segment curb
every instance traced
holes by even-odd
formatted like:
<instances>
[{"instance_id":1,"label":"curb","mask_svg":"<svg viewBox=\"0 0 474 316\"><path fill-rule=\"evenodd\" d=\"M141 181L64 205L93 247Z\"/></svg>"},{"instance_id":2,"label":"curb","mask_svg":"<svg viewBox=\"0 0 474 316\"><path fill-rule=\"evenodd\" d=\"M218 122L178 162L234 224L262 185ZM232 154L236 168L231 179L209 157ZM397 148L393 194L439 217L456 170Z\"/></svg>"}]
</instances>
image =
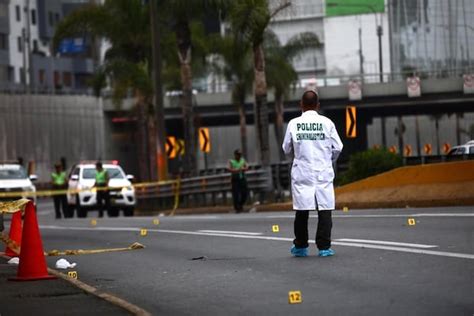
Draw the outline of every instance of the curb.
<instances>
[{"instance_id":1,"label":"curb","mask_svg":"<svg viewBox=\"0 0 474 316\"><path fill-rule=\"evenodd\" d=\"M73 279L62 273L52 268L48 268L49 273L70 283L79 288L85 292L95 296L106 301L124 309L133 314L139 316L151 316L152 314L145 310L135 305L109 293L101 291L94 287L76 279Z\"/></svg>"}]
</instances>

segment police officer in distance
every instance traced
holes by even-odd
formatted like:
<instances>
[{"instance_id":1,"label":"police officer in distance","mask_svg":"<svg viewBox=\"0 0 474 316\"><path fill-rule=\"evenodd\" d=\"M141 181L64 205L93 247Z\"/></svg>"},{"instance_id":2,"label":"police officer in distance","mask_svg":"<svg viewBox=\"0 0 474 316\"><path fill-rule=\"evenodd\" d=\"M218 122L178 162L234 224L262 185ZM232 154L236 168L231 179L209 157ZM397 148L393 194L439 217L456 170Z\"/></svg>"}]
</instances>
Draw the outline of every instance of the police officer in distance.
<instances>
[{"instance_id":1,"label":"police officer in distance","mask_svg":"<svg viewBox=\"0 0 474 316\"><path fill-rule=\"evenodd\" d=\"M308 224L309 212L316 209L318 213L318 223L316 237L316 244L319 251L319 256L325 257L335 255L331 247L331 240L332 220L331 213L335 208L335 198L333 184L334 174L333 165L342 150L343 146L334 124L330 119L317 113L320 107L318 93L313 90L306 90L303 95L300 104L303 114L299 117L292 119L288 124L282 147L286 154L294 153L294 158L291 173L291 179L293 206L295 213L294 229L295 237L291 250L291 254L298 257L304 257L308 255Z\"/></svg>"},{"instance_id":2,"label":"police officer in distance","mask_svg":"<svg viewBox=\"0 0 474 316\"><path fill-rule=\"evenodd\" d=\"M55 163L55 171L51 173L51 182L53 190L60 190L62 191L67 190L67 185L66 172L64 171L61 163ZM70 212L67 201L67 196L65 192L61 192L61 194L53 195L54 206L55 212L55 218L60 220L61 216L61 208L64 218L70 218L74 214L70 214Z\"/></svg>"},{"instance_id":3,"label":"police officer in distance","mask_svg":"<svg viewBox=\"0 0 474 316\"><path fill-rule=\"evenodd\" d=\"M104 213L104 206L107 211L109 211L110 203L109 193L107 189L109 181L109 176L107 170L104 169L101 162L96 162L95 185L96 189L97 187L96 196L97 204L99 208L99 217L103 217Z\"/></svg>"},{"instance_id":4,"label":"police officer in distance","mask_svg":"<svg viewBox=\"0 0 474 316\"><path fill-rule=\"evenodd\" d=\"M230 159L228 163L228 171L231 172L231 182L233 201L235 211L238 213L243 211L243 206L246 202L248 194L247 183L245 172L249 169L246 160L242 156L242 154L238 148L234 152L234 159Z\"/></svg>"}]
</instances>

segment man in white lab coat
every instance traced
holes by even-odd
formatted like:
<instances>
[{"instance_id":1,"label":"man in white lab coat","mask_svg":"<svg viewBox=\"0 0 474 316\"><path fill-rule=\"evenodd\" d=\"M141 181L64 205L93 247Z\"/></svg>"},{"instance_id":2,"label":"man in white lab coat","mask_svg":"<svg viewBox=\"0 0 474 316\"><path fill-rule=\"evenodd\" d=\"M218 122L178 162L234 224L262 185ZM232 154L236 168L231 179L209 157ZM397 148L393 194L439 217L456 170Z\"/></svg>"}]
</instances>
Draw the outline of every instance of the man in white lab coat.
<instances>
[{"instance_id":1,"label":"man in white lab coat","mask_svg":"<svg viewBox=\"0 0 474 316\"><path fill-rule=\"evenodd\" d=\"M343 146L334 124L330 119L317 113L320 107L318 93L313 90L308 90L303 94L300 104L303 114L299 117L292 119L288 124L282 147L286 154L293 152L294 158L291 173L291 180L293 203L293 207L296 212L294 226L295 237L291 251L294 256L303 257L308 255L308 225L309 211L318 210L318 224L316 236L316 244L319 250L319 256L331 256L335 254L331 247L331 236L332 222L331 211L335 209L335 198L333 184L334 174L333 165L342 150Z\"/></svg>"}]
</instances>

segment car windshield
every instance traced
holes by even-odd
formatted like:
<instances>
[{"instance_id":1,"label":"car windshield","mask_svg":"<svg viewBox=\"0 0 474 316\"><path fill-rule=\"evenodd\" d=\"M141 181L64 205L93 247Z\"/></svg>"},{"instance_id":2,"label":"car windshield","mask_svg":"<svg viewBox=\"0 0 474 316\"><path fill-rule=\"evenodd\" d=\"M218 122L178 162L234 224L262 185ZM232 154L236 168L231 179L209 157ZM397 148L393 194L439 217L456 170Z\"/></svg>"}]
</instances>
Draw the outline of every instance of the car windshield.
<instances>
[{"instance_id":1,"label":"car windshield","mask_svg":"<svg viewBox=\"0 0 474 316\"><path fill-rule=\"evenodd\" d=\"M0 166L0 180L8 180L21 179L25 179L28 177L24 168L20 166L10 166L8 167Z\"/></svg>"},{"instance_id":2,"label":"car windshield","mask_svg":"<svg viewBox=\"0 0 474 316\"><path fill-rule=\"evenodd\" d=\"M105 168L109 176L109 179L123 179L124 175L123 174L119 168ZM85 179L95 179L96 169L94 168L84 168L82 178Z\"/></svg>"}]
</instances>

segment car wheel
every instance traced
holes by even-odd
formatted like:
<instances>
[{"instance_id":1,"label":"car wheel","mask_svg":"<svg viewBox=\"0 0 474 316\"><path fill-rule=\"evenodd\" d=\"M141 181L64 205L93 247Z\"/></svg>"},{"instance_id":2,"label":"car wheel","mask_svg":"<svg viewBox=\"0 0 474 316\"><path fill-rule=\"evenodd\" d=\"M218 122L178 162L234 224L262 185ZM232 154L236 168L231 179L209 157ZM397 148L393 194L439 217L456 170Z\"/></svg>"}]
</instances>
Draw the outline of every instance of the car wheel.
<instances>
[{"instance_id":1,"label":"car wheel","mask_svg":"<svg viewBox=\"0 0 474 316\"><path fill-rule=\"evenodd\" d=\"M134 208L132 207L128 208L126 208L123 210L124 216L129 217L133 216L134 212Z\"/></svg>"},{"instance_id":2,"label":"car wheel","mask_svg":"<svg viewBox=\"0 0 474 316\"><path fill-rule=\"evenodd\" d=\"M87 210L82 207L81 207L78 196L77 198L76 196L76 206L77 214L78 218L86 218L87 216Z\"/></svg>"},{"instance_id":3,"label":"car wheel","mask_svg":"<svg viewBox=\"0 0 474 316\"><path fill-rule=\"evenodd\" d=\"M119 209L113 208L108 210L107 209L107 213L109 217L118 217L119 213Z\"/></svg>"}]
</instances>

